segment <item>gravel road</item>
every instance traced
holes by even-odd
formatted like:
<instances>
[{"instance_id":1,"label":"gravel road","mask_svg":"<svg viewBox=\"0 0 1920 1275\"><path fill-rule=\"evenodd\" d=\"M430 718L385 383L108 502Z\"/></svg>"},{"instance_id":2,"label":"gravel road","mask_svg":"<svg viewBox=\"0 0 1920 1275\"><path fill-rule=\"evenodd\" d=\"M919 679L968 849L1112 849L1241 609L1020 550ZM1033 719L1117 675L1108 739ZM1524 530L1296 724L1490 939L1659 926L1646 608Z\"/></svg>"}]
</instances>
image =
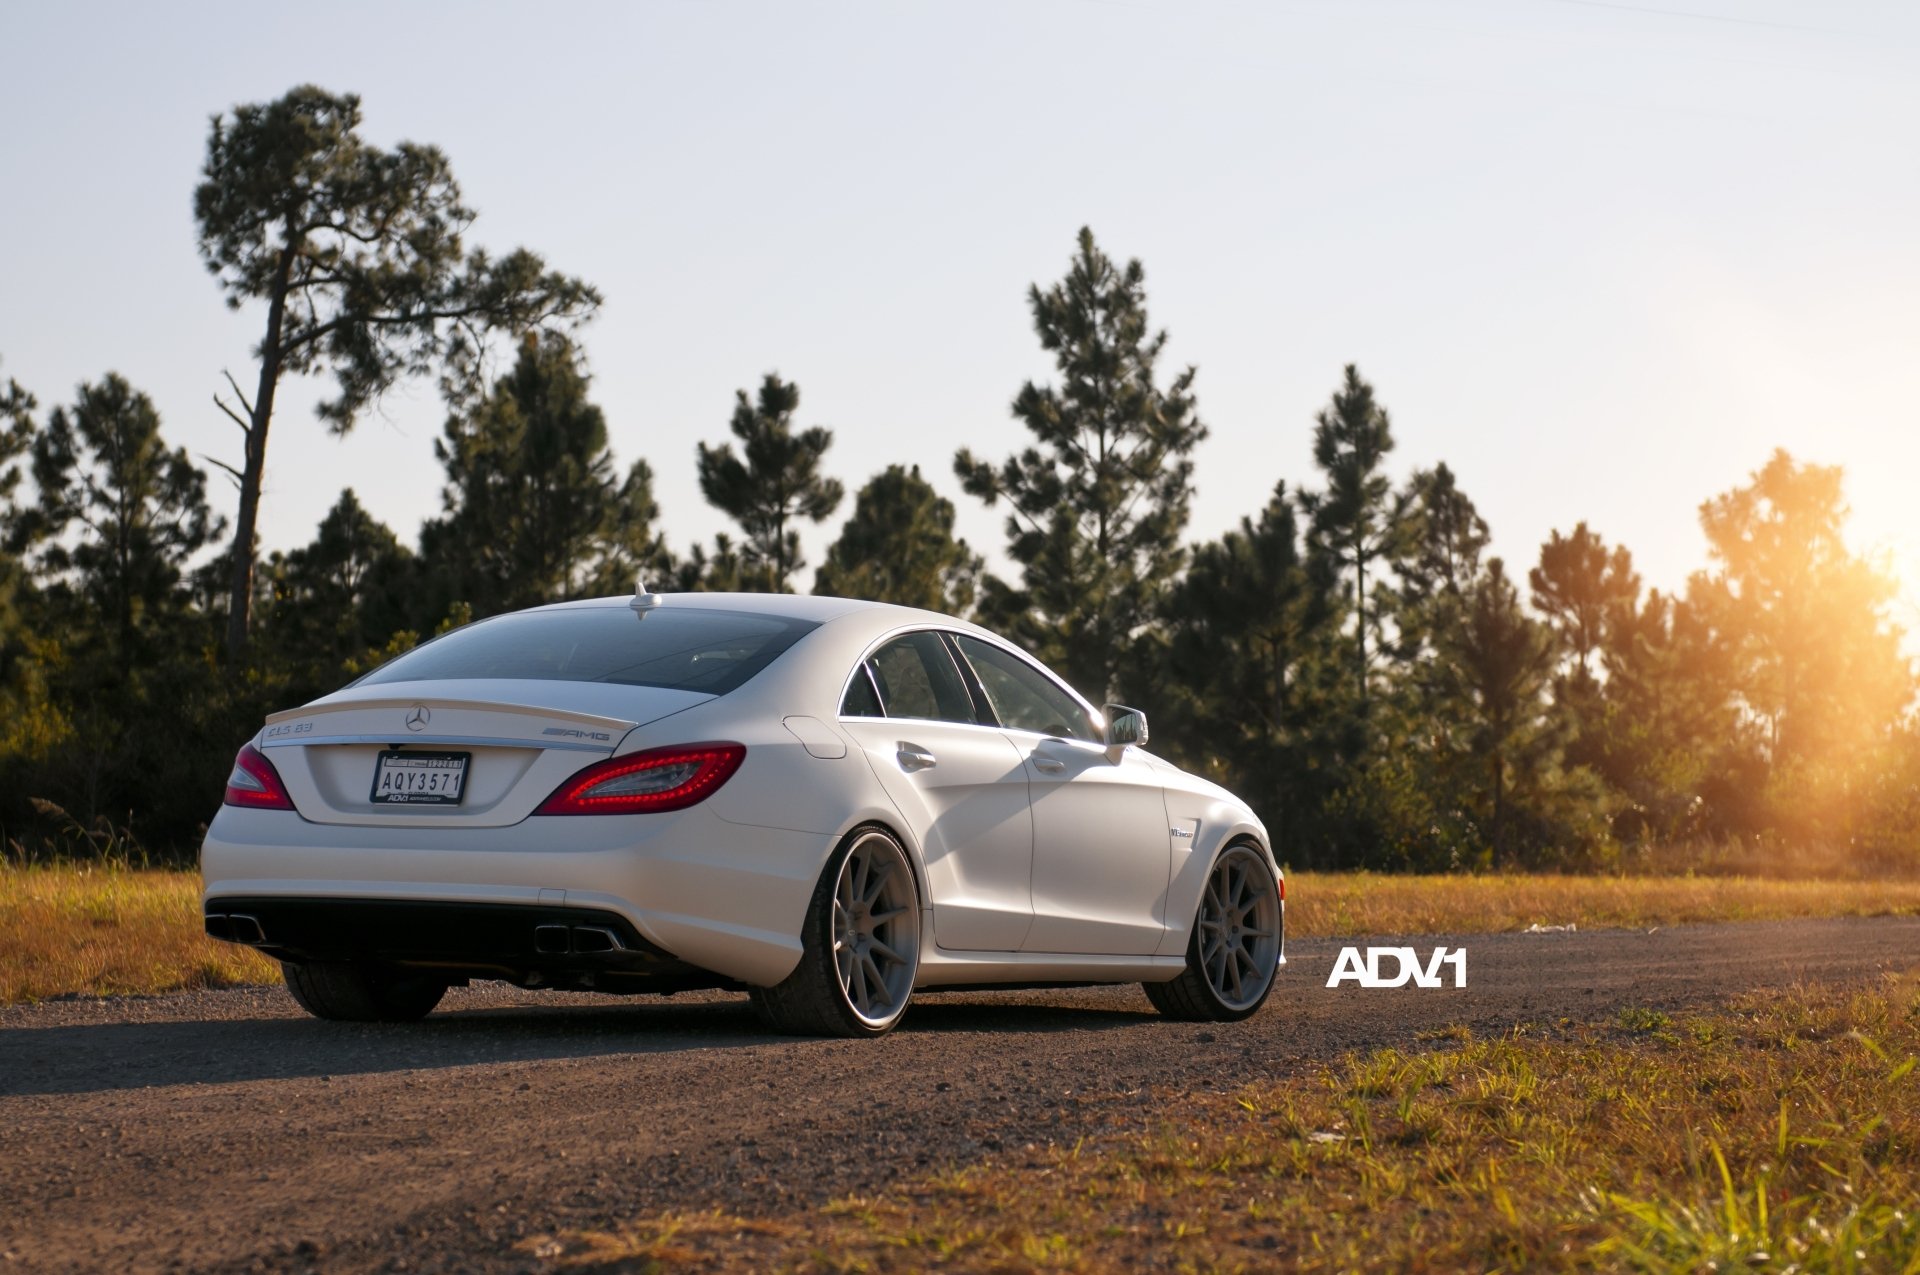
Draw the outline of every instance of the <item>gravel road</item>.
<instances>
[{"instance_id":1,"label":"gravel road","mask_svg":"<svg viewBox=\"0 0 1920 1275\"><path fill-rule=\"evenodd\" d=\"M877 1042L790 1040L765 1035L740 996L617 999L529 993L490 983L454 993L424 1025L359 1027L307 1020L277 987L0 1008L0 1270L521 1270L531 1261L510 1247L528 1233L614 1224L640 1213L719 1205L750 1214L804 1205L983 1156L1144 1125L1166 1094L1290 1076L1351 1049L1413 1045L1418 1032L1457 1023L1487 1034L1525 1023L1601 1020L1630 1005L1675 1009L1755 988L1920 969L1920 917L1404 939L1424 956L1438 943L1469 951L1466 989L1326 989L1340 942L1296 941L1270 1004L1249 1023L1203 1027L1159 1020L1137 988L925 996L894 1035Z\"/></svg>"}]
</instances>

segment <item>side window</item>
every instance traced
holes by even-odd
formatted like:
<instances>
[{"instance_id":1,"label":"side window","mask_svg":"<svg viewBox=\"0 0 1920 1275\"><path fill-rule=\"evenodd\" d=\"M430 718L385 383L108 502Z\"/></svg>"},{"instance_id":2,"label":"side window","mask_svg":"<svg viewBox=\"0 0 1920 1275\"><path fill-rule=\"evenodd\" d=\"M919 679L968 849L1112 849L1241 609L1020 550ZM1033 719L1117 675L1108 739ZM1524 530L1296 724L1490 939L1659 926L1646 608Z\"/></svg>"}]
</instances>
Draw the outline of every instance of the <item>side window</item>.
<instances>
[{"instance_id":1,"label":"side window","mask_svg":"<svg viewBox=\"0 0 1920 1275\"><path fill-rule=\"evenodd\" d=\"M1001 724L1012 729L1098 742L1101 737L1084 708L1053 681L1024 660L1000 648L963 634L954 637L977 675Z\"/></svg>"},{"instance_id":2,"label":"side window","mask_svg":"<svg viewBox=\"0 0 1920 1275\"><path fill-rule=\"evenodd\" d=\"M844 717L867 717L876 718L885 716L876 693L869 669L863 664L855 673L849 684L839 712Z\"/></svg>"},{"instance_id":3,"label":"side window","mask_svg":"<svg viewBox=\"0 0 1920 1275\"><path fill-rule=\"evenodd\" d=\"M867 660L867 668L879 693L881 711L889 718L913 718L973 723L975 719L971 700L952 659L938 635L929 631L905 635L883 646Z\"/></svg>"}]
</instances>

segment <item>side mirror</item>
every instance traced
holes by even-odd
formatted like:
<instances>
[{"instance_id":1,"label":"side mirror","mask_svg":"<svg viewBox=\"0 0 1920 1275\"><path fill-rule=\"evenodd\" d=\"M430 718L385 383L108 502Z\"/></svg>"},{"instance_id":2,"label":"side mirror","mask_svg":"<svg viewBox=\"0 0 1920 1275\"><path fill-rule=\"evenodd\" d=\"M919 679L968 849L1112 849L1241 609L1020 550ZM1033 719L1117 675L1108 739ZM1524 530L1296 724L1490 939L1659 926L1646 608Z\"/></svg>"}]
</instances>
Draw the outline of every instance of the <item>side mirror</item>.
<instances>
[{"instance_id":1,"label":"side mirror","mask_svg":"<svg viewBox=\"0 0 1920 1275\"><path fill-rule=\"evenodd\" d=\"M1144 746L1149 740L1149 731L1146 716L1139 710L1117 704L1108 704L1105 709L1107 718L1106 743L1111 747L1120 747L1129 745Z\"/></svg>"}]
</instances>

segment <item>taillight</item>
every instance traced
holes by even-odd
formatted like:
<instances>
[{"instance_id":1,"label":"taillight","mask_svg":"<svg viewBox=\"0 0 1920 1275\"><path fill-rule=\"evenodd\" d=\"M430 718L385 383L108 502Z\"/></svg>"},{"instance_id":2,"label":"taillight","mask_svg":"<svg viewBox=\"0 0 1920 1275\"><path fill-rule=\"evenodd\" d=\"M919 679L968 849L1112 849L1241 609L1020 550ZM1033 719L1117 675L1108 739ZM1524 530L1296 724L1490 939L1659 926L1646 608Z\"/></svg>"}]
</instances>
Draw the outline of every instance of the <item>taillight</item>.
<instances>
[{"instance_id":1,"label":"taillight","mask_svg":"<svg viewBox=\"0 0 1920 1275\"><path fill-rule=\"evenodd\" d=\"M233 769L227 780L224 797L224 804L259 809L293 810L294 806L281 779L270 761L252 745L242 746L235 759Z\"/></svg>"},{"instance_id":2,"label":"taillight","mask_svg":"<svg viewBox=\"0 0 1920 1275\"><path fill-rule=\"evenodd\" d=\"M596 763L581 770L564 783L533 813L545 815L656 813L682 809L699 803L719 788L736 772L745 757L745 746L735 743L707 743L657 748Z\"/></svg>"}]
</instances>

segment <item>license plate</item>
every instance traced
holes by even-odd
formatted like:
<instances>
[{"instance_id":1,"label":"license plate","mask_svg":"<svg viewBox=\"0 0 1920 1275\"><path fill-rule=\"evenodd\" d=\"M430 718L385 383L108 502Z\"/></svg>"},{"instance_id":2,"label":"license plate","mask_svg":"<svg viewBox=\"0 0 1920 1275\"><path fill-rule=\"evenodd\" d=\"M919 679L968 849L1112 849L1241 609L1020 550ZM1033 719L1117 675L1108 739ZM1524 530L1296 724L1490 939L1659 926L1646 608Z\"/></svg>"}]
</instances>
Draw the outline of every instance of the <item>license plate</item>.
<instances>
[{"instance_id":1,"label":"license plate","mask_svg":"<svg viewBox=\"0 0 1920 1275\"><path fill-rule=\"evenodd\" d=\"M457 805L461 802L470 754L409 751L383 751L379 753L370 801L374 804L424 804Z\"/></svg>"}]
</instances>

